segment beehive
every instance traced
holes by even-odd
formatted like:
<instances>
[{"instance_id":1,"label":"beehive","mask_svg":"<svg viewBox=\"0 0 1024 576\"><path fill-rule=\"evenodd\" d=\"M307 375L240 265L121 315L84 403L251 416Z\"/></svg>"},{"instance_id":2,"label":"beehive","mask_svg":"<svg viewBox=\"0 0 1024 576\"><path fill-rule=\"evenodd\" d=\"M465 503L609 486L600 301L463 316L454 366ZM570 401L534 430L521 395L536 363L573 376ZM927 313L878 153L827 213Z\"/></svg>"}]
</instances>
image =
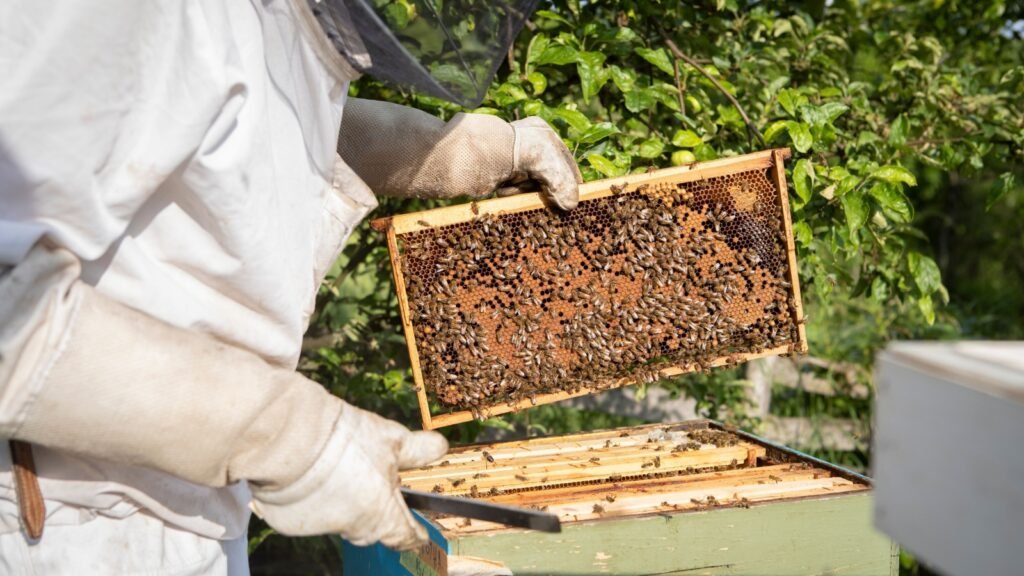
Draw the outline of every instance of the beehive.
<instances>
[{"instance_id":1,"label":"beehive","mask_svg":"<svg viewBox=\"0 0 1024 576\"><path fill-rule=\"evenodd\" d=\"M772 151L584 184L579 207L566 213L548 209L535 193L379 219L374 225L386 231L400 307L424 426L429 429L613 387L788 352L803 352L806 348L783 164L789 150ZM432 414L430 400L441 408Z\"/></svg>"},{"instance_id":2,"label":"beehive","mask_svg":"<svg viewBox=\"0 0 1024 576\"><path fill-rule=\"evenodd\" d=\"M710 421L701 420L670 424L659 424L454 448L433 465L400 473L403 486L517 506L543 509L561 517L562 533L549 534L431 513L426 520L433 543L416 552L390 553L381 548L345 547L345 574L445 574L451 557L470 556L500 562L516 574L685 574L746 575L785 574L895 574L898 569L898 548L871 527L871 483L866 477Z\"/></svg>"}]
</instances>

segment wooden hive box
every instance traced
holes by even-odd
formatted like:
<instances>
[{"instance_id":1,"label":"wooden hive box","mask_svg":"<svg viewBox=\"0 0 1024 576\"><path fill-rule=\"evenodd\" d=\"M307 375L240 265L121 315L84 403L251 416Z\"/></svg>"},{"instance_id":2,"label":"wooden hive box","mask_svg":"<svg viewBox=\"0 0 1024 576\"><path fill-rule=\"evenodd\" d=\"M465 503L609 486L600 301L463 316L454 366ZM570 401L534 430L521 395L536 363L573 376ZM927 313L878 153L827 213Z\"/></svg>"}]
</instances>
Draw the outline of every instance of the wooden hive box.
<instances>
[{"instance_id":1,"label":"wooden hive box","mask_svg":"<svg viewBox=\"0 0 1024 576\"><path fill-rule=\"evenodd\" d=\"M515 574L701 574L718 575L821 574L898 575L898 548L871 527L871 482L866 477L706 420L674 424L659 424L557 437L456 448L434 465L402 473L402 483L415 489L470 496L504 504L542 508L561 517L563 533L548 534L451 517L423 519L431 527L432 543L419 551L400 554L378 547L344 549L345 574L446 574L450 557L472 556L502 563Z\"/></svg>"},{"instance_id":2,"label":"wooden hive box","mask_svg":"<svg viewBox=\"0 0 1024 576\"><path fill-rule=\"evenodd\" d=\"M548 210L534 193L379 219L374 226L386 234L424 429L431 429L629 384L779 354L807 351L783 163L789 150L768 151L582 185L580 207L566 214ZM870 526L870 479L712 422L702 420L457 448L436 464L402 474L402 484L418 489L546 509L562 517L563 534L544 534L455 518L423 517L433 542L420 551L399 554L380 547L345 547L345 574L446 574L450 556L477 556L504 563L516 574L897 574L898 550Z\"/></svg>"},{"instance_id":3,"label":"wooden hive box","mask_svg":"<svg viewBox=\"0 0 1024 576\"><path fill-rule=\"evenodd\" d=\"M431 429L603 390L776 354L807 351L784 168L787 148L583 184L578 208L565 213L548 209L538 194L525 194L379 219L373 225L386 233L400 310L424 429Z\"/></svg>"}]
</instances>

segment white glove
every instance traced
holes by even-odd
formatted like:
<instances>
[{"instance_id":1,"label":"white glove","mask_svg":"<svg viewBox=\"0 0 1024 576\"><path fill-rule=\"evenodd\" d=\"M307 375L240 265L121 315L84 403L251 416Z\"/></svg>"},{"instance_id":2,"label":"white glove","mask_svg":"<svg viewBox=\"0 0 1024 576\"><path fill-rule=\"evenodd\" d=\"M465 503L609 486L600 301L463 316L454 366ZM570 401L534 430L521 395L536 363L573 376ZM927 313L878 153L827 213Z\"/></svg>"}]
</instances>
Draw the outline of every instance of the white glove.
<instances>
[{"instance_id":1,"label":"white glove","mask_svg":"<svg viewBox=\"0 0 1024 576\"><path fill-rule=\"evenodd\" d=\"M459 196L484 197L498 189L502 196L536 187L549 200L562 209L573 209L578 202L578 189L582 179L572 155L557 134L540 118L532 117L510 123L494 116L483 114L457 114L447 123L420 110L384 102L351 98L346 104L337 152L377 194L397 197L450 198Z\"/></svg>"},{"instance_id":2,"label":"white glove","mask_svg":"<svg viewBox=\"0 0 1024 576\"><path fill-rule=\"evenodd\" d=\"M337 425L319 460L299 479L280 489L253 488L253 510L277 530L290 535L313 535L329 531L343 533L352 544L363 546L379 541L392 548L409 549L425 543L427 532L410 514L399 492L399 470L423 466L442 457L447 452L447 442L437 433L411 432L397 423L345 404Z\"/></svg>"},{"instance_id":3,"label":"white glove","mask_svg":"<svg viewBox=\"0 0 1024 576\"><path fill-rule=\"evenodd\" d=\"M177 328L110 300L79 281L79 262L71 253L38 244L21 264L0 278L0 437L18 439L81 455L156 469L198 484L221 486L240 480L250 481L257 511L265 513L269 524L285 534L339 533L358 543L381 541L390 546L411 547L426 539L423 530L414 522L398 494L398 468L418 466L441 457L448 447L443 437L432 432L410 432L398 425L347 405L315 383L290 370L272 366L251 352L226 345L198 332Z\"/></svg>"}]
</instances>

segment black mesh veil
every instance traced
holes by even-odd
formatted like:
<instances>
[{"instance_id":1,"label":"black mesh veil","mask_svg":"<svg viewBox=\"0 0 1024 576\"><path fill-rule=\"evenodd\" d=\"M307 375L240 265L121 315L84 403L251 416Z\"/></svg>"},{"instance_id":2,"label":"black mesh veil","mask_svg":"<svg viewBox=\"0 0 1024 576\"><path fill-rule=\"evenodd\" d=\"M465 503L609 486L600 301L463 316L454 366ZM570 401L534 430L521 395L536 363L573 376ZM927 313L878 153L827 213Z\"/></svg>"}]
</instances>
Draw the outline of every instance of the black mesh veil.
<instances>
[{"instance_id":1,"label":"black mesh veil","mask_svg":"<svg viewBox=\"0 0 1024 576\"><path fill-rule=\"evenodd\" d=\"M409 86L431 95L468 106L478 106L508 49L540 0L309 0L310 5L324 31L341 54L359 71L391 83Z\"/></svg>"}]
</instances>

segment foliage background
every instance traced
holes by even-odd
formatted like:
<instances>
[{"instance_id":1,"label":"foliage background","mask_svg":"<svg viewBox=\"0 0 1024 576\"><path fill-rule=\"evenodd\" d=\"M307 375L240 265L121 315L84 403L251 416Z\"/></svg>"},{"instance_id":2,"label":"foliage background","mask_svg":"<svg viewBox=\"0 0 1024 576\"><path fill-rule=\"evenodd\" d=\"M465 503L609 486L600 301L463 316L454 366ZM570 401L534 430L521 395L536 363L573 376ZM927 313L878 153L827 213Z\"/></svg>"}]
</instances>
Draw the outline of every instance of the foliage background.
<instances>
[{"instance_id":1,"label":"foliage background","mask_svg":"<svg viewBox=\"0 0 1024 576\"><path fill-rule=\"evenodd\" d=\"M811 354L825 360L857 365L852 379L870 386L873 355L893 338L1024 338L1024 241L1022 237L1024 164L1024 51L1022 45L1024 3L995 0L858 0L786 2L742 0L662 1L546 1L519 38L478 111L510 119L541 115L563 136L587 180L782 146L793 148L788 174ZM308 332L301 369L346 400L415 426L418 419L383 239L364 224L356 231L320 293L319 307ZM255 521L251 529L254 573L303 573L337 571L337 551L330 539L283 539ZM471 442L488 426L527 435L563 433L632 423L622 418L547 405L522 414L460 426L446 432L453 442ZM677 378L657 385L696 399L701 414L754 428L759 423L747 415L741 368ZM840 415L870 423L871 401L779 392L771 405L781 413ZM409 104L448 119L461 108L364 79L352 87L352 94ZM384 200L375 216L430 207L432 202ZM415 2L381 2L396 23L417 17ZM870 454L863 452L823 455L844 464L869 470ZM750 119L750 128L724 91L735 98ZM908 559L906 572L919 569ZM854 384L840 377L835 386Z\"/></svg>"}]
</instances>

